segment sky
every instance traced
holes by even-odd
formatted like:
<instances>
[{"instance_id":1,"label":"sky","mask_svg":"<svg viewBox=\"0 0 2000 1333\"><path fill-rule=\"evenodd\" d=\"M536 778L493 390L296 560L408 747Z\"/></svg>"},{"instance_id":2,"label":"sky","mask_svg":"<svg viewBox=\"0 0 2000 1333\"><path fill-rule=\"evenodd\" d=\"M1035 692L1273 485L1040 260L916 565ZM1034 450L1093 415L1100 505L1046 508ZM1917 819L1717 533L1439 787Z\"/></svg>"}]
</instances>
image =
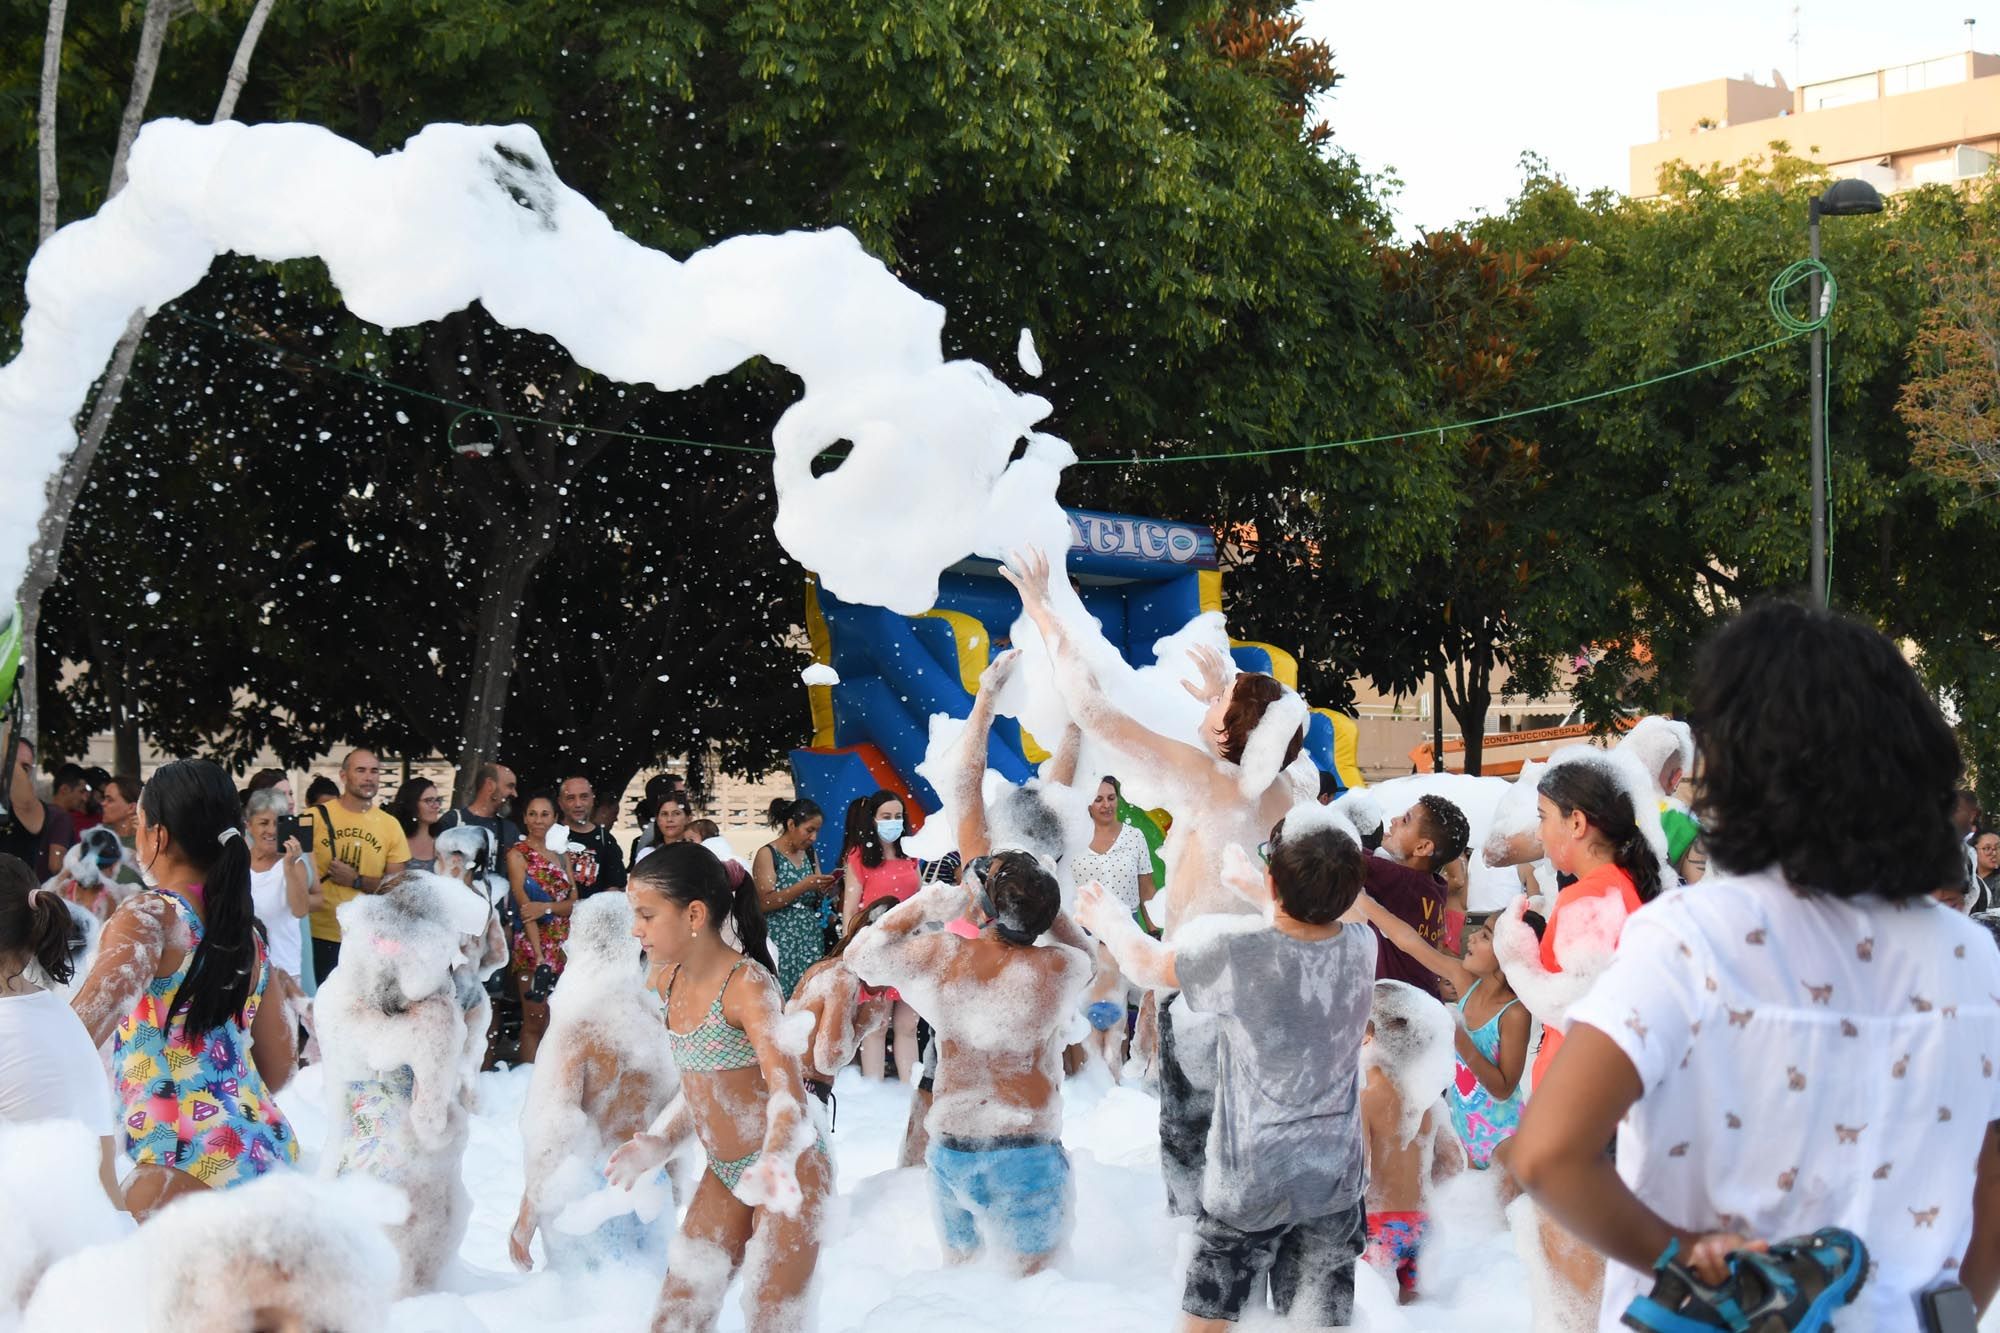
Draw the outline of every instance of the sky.
<instances>
[{"instance_id":1,"label":"sky","mask_svg":"<svg viewBox=\"0 0 2000 1333\"><path fill-rule=\"evenodd\" d=\"M1656 138L1658 90L1726 76L1770 81L1774 68L1792 85L1891 66L1966 49L1965 18L1977 18L1974 43L1979 51L2000 51L2000 3L1990 0L1609 0L1405 0L1401 3L1306 0L1306 33L1331 45L1342 80L1321 108L1338 144L1372 171L1394 170L1404 183L1392 204L1405 235L1502 210L1521 182L1520 157L1533 150L1578 188L1628 188L1628 147ZM1801 41L1792 44L1795 9Z\"/></svg>"}]
</instances>

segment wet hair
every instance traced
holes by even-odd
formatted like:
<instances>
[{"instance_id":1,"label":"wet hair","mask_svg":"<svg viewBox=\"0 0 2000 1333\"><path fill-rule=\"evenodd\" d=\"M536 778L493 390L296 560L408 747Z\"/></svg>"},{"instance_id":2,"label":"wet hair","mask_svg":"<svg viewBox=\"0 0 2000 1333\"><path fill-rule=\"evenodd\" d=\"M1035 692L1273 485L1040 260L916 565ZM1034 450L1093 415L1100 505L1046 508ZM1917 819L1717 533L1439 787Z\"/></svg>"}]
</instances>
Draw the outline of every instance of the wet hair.
<instances>
[{"instance_id":1,"label":"wet hair","mask_svg":"<svg viewBox=\"0 0 2000 1333\"><path fill-rule=\"evenodd\" d=\"M1305 924L1322 925L1334 922L1352 906L1361 891L1365 873L1361 850L1352 838L1335 828L1313 827L1285 837L1282 819L1273 830L1268 866L1278 901L1288 916Z\"/></svg>"},{"instance_id":2,"label":"wet hair","mask_svg":"<svg viewBox=\"0 0 2000 1333\"><path fill-rule=\"evenodd\" d=\"M116 789L121 797L129 803L136 805L141 793L141 785L138 779L127 775L117 775L109 778L104 785L105 790Z\"/></svg>"},{"instance_id":3,"label":"wet hair","mask_svg":"<svg viewBox=\"0 0 2000 1333\"><path fill-rule=\"evenodd\" d=\"M768 947L768 927L760 907L754 879L745 873L734 883L720 858L699 843L663 843L630 870L628 885L653 891L684 906L701 901L718 931L724 916L734 920L744 954L775 975L776 969Z\"/></svg>"},{"instance_id":4,"label":"wet hair","mask_svg":"<svg viewBox=\"0 0 2000 1333\"><path fill-rule=\"evenodd\" d=\"M848 918L840 938L823 957L828 960L840 958L854 938L860 931L873 924L889 911L900 905L900 901L886 895L859 909Z\"/></svg>"},{"instance_id":5,"label":"wet hair","mask_svg":"<svg viewBox=\"0 0 2000 1333\"><path fill-rule=\"evenodd\" d=\"M59 893L41 888L29 866L12 855L0 855L0 955L10 956L25 953L55 985L65 985L73 978L76 958L86 943L83 929Z\"/></svg>"},{"instance_id":6,"label":"wet hair","mask_svg":"<svg viewBox=\"0 0 2000 1333\"><path fill-rule=\"evenodd\" d=\"M308 807L320 804L326 800L334 798L340 794L340 788L333 780L323 775L313 776L306 789L305 803Z\"/></svg>"},{"instance_id":7,"label":"wet hair","mask_svg":"<svg viewBox=\"0 0 2000 1333\"><path fill-rule=\"evenodd\" d=\"M824 814L819 805L808 798L785 799L777 798L772 801L766 811L766 822L770 827L781 830L791 825L807 823L814 818L824 818Z\"/></svg>"},{"instance_id":8,"label":"wet hair","mask_svg":"<svg viewBox=\"0 0 2000 1333\"><path fill-rule=\"evenodd\" d=\"M1432 842L1434 848L1429 869L1434 871L1464 855L1470 841L1470 828L1467 818L1456 804L1437 794L1427 794L1420 797L1413 808L1423 836Z\"/></svg>"},{"instance_id":9,"label":"wet hair","mask_svg":"<svg viewBox=\"0 0 2000 1333\"><path fill-rule=\"evenodd\" d=\"M1274 678L1263 673L1245 672L1237 675L1231 690L1222 721L1225 738L1220 750L1221 757L1231 764L1240 764L1250 736L1271 706L1286 695L1285 687ZM1289 767L1304 745L1305 729L1300 727L1288 744L1280 768Z\"/></svg>"},{"instance_id":10,"label":"wet hair","mask_svg":"<svg viewBox=\"0 0 2000 1333\"><path fill-rule=\"evenodd\" d=\"M1492 927L1494 920L1502 914L1495 911L1478 913L1468 913L1464 929L1464 938L1469 938L1472 933L1480 929ZM1523 912L1523 920L1533 932L1537 940L1543 939L1546 929L1546 920L1539 912L1528 910Z\"/></svg>"},{"instance_id":11,"label":"wet hair","mask_svg":"<svg viewBox=\"0 0 2000 1333\"><path fill-rule=\"evenodd\" d=\"M248 842L240 830L241 807L237 793L222 769L211 761L186 758L160 767L144 785L140 805L148 825L165 829L178 855L202 875L203 930L168 1016L185 1011L184 1030L191 1035L210 1033L240 1016L250 998L258 971Z\"/></svg>"},{"instance_id":12,"label":"wet hair","mask_svg":"<svg viewBox=\"0 0 2000 1333\"><path fill-rule=\"evenodd\" d=\"M980 884L1003 939L1015 944L1030 944L1050 928L1061 909L1061 890L1055 878L1032 853L1021 850L1005 850L992 855Z\"/></svg>"},{"instance_id":13,"label":"wet hair","mask_svg":"<svg viewBox=\"0 0 2000 1333\"><path fill-rule=\"evenodd\" d=\"M1963 764L1953 732L1896 645L1874 629L1834 613L1777 600L1755 603L1711 638L1699 656L1691 709L1704 759L1694 804L1712 865L1743 874L1778 866L1796 893L1844 898L1873 893L1896 901L1916 898L1965 881L1964 855L1952 815ZM1869 737L1865 762L1856 762L1855 736Z\"/></svg>"},{"instance_id":14,"label":"wet hair","mask_svg":"<svg viewBox=\"0 0 2000 1333\"><path fill-rule=\"evenodd\" d=\"M425 793L435 789L436 784L422 777L412 777L409 781L402 784L387 809L389 814L396 818L406 836L414 834L422 820L420 803Z\"/></svg>"},{"instance_id":15,"label":"wet hair","mask_svg":"<svg viewBox=\"0 0 2000 1333\"><path fill-rule=\"evenodd\" d=\"M1638 823L1631 797L1605 762L1588 759L1552 765L1540 778L1536 791L1550 800L1566 816L1580 811L1612 847L1613 862L1631 878L1641 903L1653 901L1661 891L1659 860Z\"/></svg>"},{"instance_id":16,"label":"wet hair","mask_svg":"<svg viewBox=\"0 0 2000 1333\"><path fill-rule=\"evenodd\" d=\"M903 797L892 791L881 789L850 806L848 834L849 847L843 849L843 857L850 849L859 848L862 865L871 869L881 866L888 857L876 828L876 815L889 802L904 804ZM906 804L906 830L908 825Z\"/></svg>"},{"instance_id":17,"label":"wet hair","mask_svg":"<svg viewBox=\"0 0 2000 1333\"><path fill-rule=\"evenodd\" d=\"M1001 793L988 812L987 821L996 846L1016 848L1053 859L1060 858L1066 851L1063 820L1036 788L1011 786Z\"/></svg>"}]
</instances>

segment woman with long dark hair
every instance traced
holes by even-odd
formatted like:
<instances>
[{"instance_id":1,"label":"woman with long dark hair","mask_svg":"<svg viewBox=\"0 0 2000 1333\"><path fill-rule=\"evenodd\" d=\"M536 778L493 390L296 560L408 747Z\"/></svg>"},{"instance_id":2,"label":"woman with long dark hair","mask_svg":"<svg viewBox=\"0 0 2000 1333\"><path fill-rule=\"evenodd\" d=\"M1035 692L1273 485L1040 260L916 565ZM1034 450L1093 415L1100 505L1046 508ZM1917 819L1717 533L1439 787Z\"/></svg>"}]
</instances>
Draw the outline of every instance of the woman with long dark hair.
<instances>
[{"instance_id":1,"label":"woman with long dark hair","mask_svg":"<svg viewBox=\"0 0 2000 1333\"><path fill-rule=\"evenodd\" d=\"M922 887L918 862L904 853L901 840L906 829L904 804L897 794L885 789L868 796L850 809L847 847L843 848L844 889L842 919L851 919L861 910L880 900L905 901ZM885 1076L888 1044L892 1041L899 1080L914 1083L918 1076L917 1013L890 987L881 992L894 1001L889 1040L874 1035L861 1044L860 1059L864 1077L877 1081Z\"/></svg>"},{"instance_id":2,"label":"woman with long dark hair","mask_svg":"<svg viewBox=\"0 0 2000 1333\"><path fill-rule=\"evenodd\" d=\"M766 819L778 835L754 854L751 866L771 939L777 947L778 977L782 994L789 1001L805 971L821 958L825 950L826 917L831 908L829 893L840 877L821 872L814 846L825 822L821 808L810 799L778 800L771 802Z\"/></svg>"},{"instance_id":3,"label":"woman with long dark hair","mask_svg":"<svg viewBox=\"0 0 2000 1333\"><path fill-rule=\"evenodd\" d=\"M150 886L119 908L104 928L96 961L73 1004L96 1044L115 1037L114 1063L125 1153L137 1164L125 1183L125 1205L142 1219L180 1195L204 1188L230 1188L297 1159L294 1133L271 1095L290 1078L295 1060L294 1027L283 1002L265 1002L276 975L254 925L250 852L240 824L241 800L222 769L207 760L179 760L161 767L141 789L136 837L137 857Z\"/></svg>"},{"instance_id":4,"label":"woman with long dark hair","mask_svg":"<svg viewBox=\"0 0 2000 1333\"><path fill-rule=\"evenodd\" d=\"M1896 644L1869 627L1823 610L1767 602L1750 608L1711 639L1699 659L1690 710L1703 760L1694 803L1713 866L1699 887L1665 896L1627 923L1614 961L1573 1009L1563 1052L1534 1091L1515 1141L1510 1167L1550 1217L1613 1262L1604 1283L1604 1327L1652 1288L1651 1327L1717 1323L1714 1297L1751 1299L1772 1287L1733 1280L1746 1252L1800 1282L1782 1315L1788 1327L1917 1328L1955 1327L1922 1309L1935 1301L1948 1318L1954 1296L1985 1312L2000 1282L2000 1082L2000 957L1989 934L1931 896L1963 884L1963 852L1949 815L1962 764L1952 729ZM1711 1294L1655 1275L1669 1261L1721 1290ZM1866 729L1866 762L1854 762L1854 737ZM1616 1167L1601 1147L1616 1130Z\"/></svg>"},{"instance_id":5,"label":"woman with long dark hair","mask_svg":"<svg viewBox=\"0 0 2000 1333\"><path fill-rule=\"evenodd\" d=\"M58 989L69 984L85 937L77 919L55 889L39 887L26 864L11 856L0 856L0 1124L56 1119L76 1120L101 1138L100 1179L114 1204L122 1201L115 1168L116 1144L112 1136L117 1118L102 1066L83 1026Z\"/></svg>"},{"instance_id":6,"label":"woman with long dark hair","mask_svg":"<svg viewBox=\"0 0 2000 1333\"><path fill-rule=\"evenodd\" d=\"M570 917L578 903L573 866L568 852L552 852L546 839L559 821L555 799L539 792L528 799L521 809L524 837L505 853L504 863L515 908L511 970L523 1006L518 1062L532 1064L550 1020L548 1000L563 970Z\"/></svg>"},{"instance_id":7,"label":"woman with long dark hair","mask_svg":"<svg viewBox=\"0 0 2000 1333\"><path fill-rule=\"evenodd\" d=\"M387 810L402 826L409 849L408 871L434 871L437 863L435 844L436 826L443 817L446 807L445 794L429 779L413 777L400 786Z\"/></svg>"},{"instance_id":8,"label":"woman with long dark hair","mask_svg":"<svg viewBox=\"0 0 2000 1333\"><path fill-rule=\"evenodd\" d=\"M655 1328L713 1329L731 1278L753 1248L761 1257L746 1277L749 1327L755 1330L803 1326L819 1247L818 1230L832 1180L829 1160L807 1117L801 1062L780 1033L781 1010L755 884L746 874L733 885L719 858L700 845L668 842L633 868L625 891L664 1006L667 1034L689 1111L708 1163L686 1212L673 1266L662 1289ZM665 1140L645 1136L615 1153L611 1169L625 1179L664 1160ZM742 951L731 947L722 928L733 923Z\"/></svg>"}]
</instances>

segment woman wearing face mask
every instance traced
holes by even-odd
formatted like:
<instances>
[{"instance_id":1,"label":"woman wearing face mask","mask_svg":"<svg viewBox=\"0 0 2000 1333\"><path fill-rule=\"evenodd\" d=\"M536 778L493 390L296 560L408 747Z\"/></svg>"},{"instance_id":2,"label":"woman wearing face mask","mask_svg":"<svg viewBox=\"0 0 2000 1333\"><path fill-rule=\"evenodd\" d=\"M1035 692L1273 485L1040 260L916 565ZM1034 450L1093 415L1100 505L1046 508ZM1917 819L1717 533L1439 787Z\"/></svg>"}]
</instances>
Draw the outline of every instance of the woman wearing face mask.
<instances>
[{"instance_id":1,"label":"woman wearing face mask","mask_svg":"<svg viewBox=\"0 0 2000 1333\"><path fill-rule=\"evenodd\" d=\"M296 1161L298 1148L291 1128L271 1095L290 1078L295 1059L294 1026L272 988L275 975L254 927L249 848L239 825L241 801L222 769L206 760L182 760L164 766L145 784L139 804L135 842L149 887L119 908L104 928L98 956L73 1005L96 1045L115 1036L114 1061L124 1150L137 1166L125 1182L125 1205L142 1220L178 1196L204 1188L229 1188Z\"/></svg>"},{"instance_id":2,"label":"woman wearing face mask","mask_svg":"<svg viewBox=\"0 0 2000 1333\"><path fill-rule=\"evenodd\" d=\"M847 921L874 902L887 898L900 902L914 894L920 886L919 864L901 850L905 811L901 798L889 790L879 790L865 800L857 813L843 857L845 888L842 916ZM881 994L895 1001L890 1024L898 1074L902 1080L915 1081L918 1061L917 1013L890 988ZM872 1036L862 1045L860 1053L864 1077L874 1081L884 1076L886 1060L885 1042L881 1036Z\"/></svg>"}]
</instances>

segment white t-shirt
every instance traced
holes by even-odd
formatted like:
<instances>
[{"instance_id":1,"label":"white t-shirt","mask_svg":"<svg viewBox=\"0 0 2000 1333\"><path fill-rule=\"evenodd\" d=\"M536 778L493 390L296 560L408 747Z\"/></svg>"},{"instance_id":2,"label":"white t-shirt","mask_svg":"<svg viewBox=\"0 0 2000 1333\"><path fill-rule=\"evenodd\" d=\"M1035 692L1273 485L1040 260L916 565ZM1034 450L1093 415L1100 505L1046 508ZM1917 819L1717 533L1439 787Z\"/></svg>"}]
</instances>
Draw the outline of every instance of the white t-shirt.
<instances>
[{"instance_id":1,"label":"white t-shirt","mask_svg":"<svg viewBox=\"0 0 2000 1333\"><path fill-rule=\"evenodd\" d=\"M1112 846L1101 854L1086 848L1068 854L1067 861L1071 882L1078 885L1096 881L1130 911L1137 911L1140 905L1139 879L1152 871L1151 857L1143 836L1134 826L1123 824Z\"/></svg>"},{"instance_id":2,"label":"white t-shirt","mask_svg":"<svg viewBox=\"0 0 2000 1333\"><path fill-rule=\"evenodd\" d=\"M82 1122L92 1133L103 1136L113 1133L117 1122L109 1078L84 1025L61 996L48 990L0 997L0 1121L21 1122L50 1119L70 1119Z\"/></svg>"},{"instance_id":3,"label":"white t-shirt","mask_svg":"<svg viewBox=\"0 0 2000 1333\"><path fill-rule=\"evenodd\" d=\"M267 870L250 872L254 914L265 930L269 963L297 979L302 969L303 937L299 918L292 914L288 905L285 880L285 861L282 857Z\"/></svg>"},{"instance_id":4,"label":"white t-shirt","mask_svg":"<svg viewBox=\"0 0 2000 1333\"><path fill-rule=\"evenodd\" d=\"M1796 896L1775 872L1746 876L1717 875L1651 903L1626 923L1615 960L1568 1016L1609 1036L1633 1063L1645 1090L1617 1134L1618 1174L1663 1219L1691 1230L1731 1230L1773 1241L1837 1225L1863 1237L1873 1262L1853 1319L1856 1328L1915 1329L1917 1292L1955 1275L1971 1236L1974 1171L1988 1123L2000 1118L2000 952L1989 932L1926 897L1912 902ZM1599 1327L1608 1333L1651 1278L1613 1263L1607 1272Z\"/></svg>"}]
</instances>

